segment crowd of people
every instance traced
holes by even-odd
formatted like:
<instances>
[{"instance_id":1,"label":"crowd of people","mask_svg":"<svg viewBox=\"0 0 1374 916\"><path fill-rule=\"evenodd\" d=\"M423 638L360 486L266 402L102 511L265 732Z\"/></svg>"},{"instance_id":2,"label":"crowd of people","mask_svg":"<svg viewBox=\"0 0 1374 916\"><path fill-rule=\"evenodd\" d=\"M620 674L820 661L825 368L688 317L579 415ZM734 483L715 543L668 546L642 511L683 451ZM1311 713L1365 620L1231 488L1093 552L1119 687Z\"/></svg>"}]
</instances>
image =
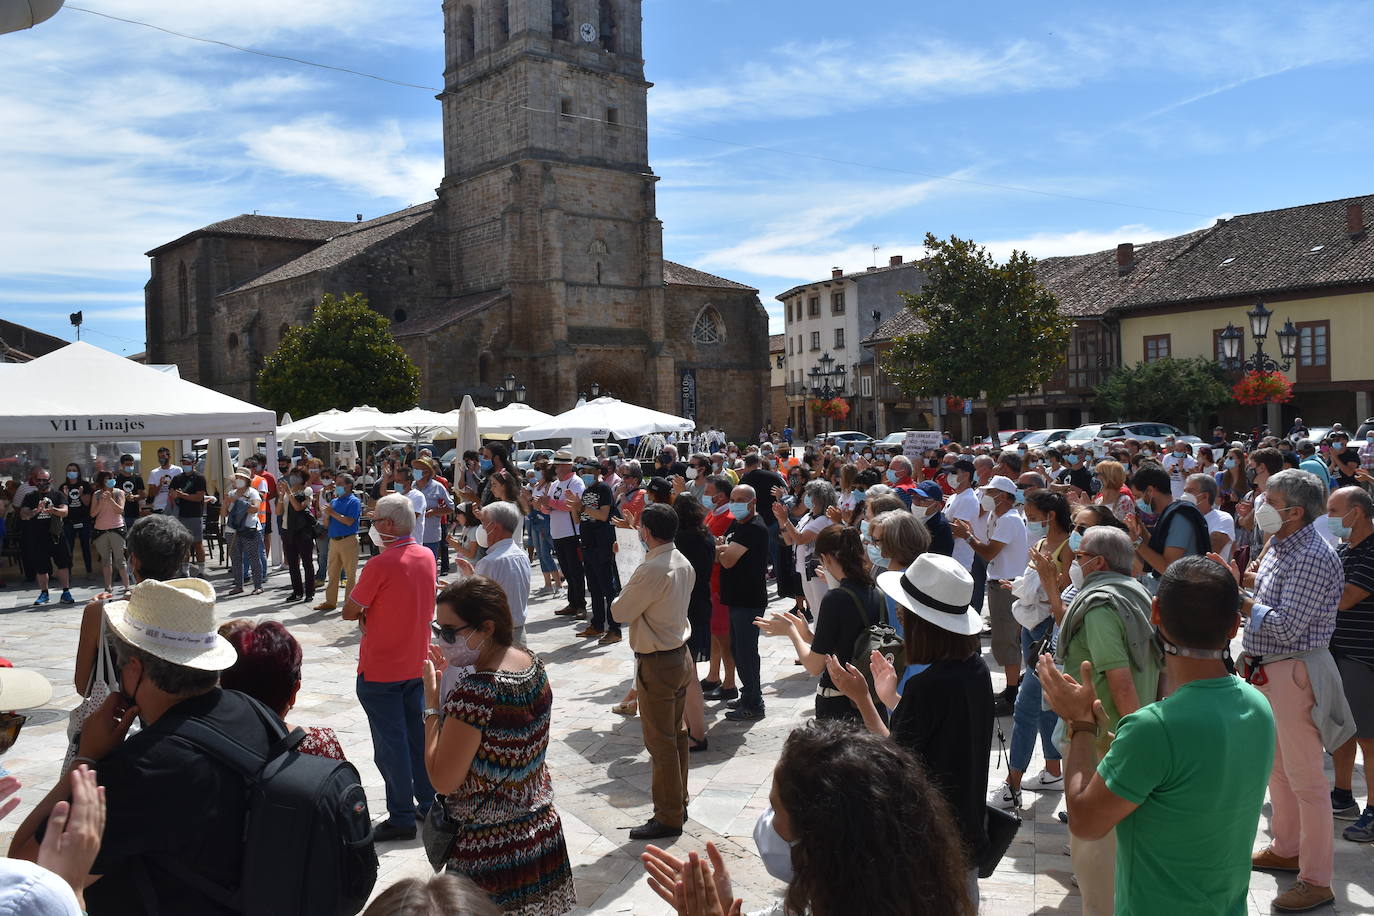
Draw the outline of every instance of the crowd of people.
<instances>
[{"instance_id":1,"label":"crowd of people","mask_svg":"<svg viewBox=\"0 0 1374 916\"><path fill-rule=\"evenodd\" d=\"M1252 868L1294 874L1274 908L1302 912L1333 900L1335 818L1345 842L1374 843L1374 802L1354 798L1354 764L1374 748L1374 435L1355 445L1340 429L1316 443L1295 430L1286 438L1090 442L1043 446L946 443L920 453L780 438L681 454L670 444L645 461L560 451L523 469L494 441L444 467L424 449L333 468L319 458L246 459L220 488L163 449L145 482L129 455L88 483L74 464L57 490L42 467L15 494L25 565L45 602L53 574L68 604L73 553L100 561L107 590L85 607L72 680L83 698L64 775L17 830L6 869L33 877L29 859L67 880L23 879L93 913L127 911L128 900L154 901L164 912L234 912L213 888L233 888L245 869L243 776L187 736L205 726L268 758L288 732L291 751L349 766L339 735L294 716L304 657L291 629L272 619L217 622L216 603L267 588L271 533L281 538L290 594L359 625L356 694L385 788L386 816L369 828L372 843L421 839L440 880L403 882L379 894L367 912L564 913L576 905L572 871L546 760L555 679L525 643L531 596L562 596L567 640L632 650L633 686L613 711L638 718L652 768L650 819L629 832L631 841L676 840L688 819L690 755L709 748L708 708L733 730L768 717L759 639L781 639L814 689L813 717L785 741L755 838L764 866L787 886L778 913L909 912L914 899L941 913L976 913L979 883L1004 855L1026 794L1064 793L1071 863L1085 913L1244 913ZM682 914L738 911L725 860L713 845L684 859L649 845L643 863L651 887ZM8 717L46 701L31 672L0 668L0 706ZM204 578L206 520L229 541L230 585L217 594ZM52 832L75 831L88 858L51 865ZM993 741L1011 725L1006 779L988 794ZM1272 807L1269 844L1253 849L1266 790ZM1045 766L1029 775L1037 744Z\"/></svg>"}]
</instances>

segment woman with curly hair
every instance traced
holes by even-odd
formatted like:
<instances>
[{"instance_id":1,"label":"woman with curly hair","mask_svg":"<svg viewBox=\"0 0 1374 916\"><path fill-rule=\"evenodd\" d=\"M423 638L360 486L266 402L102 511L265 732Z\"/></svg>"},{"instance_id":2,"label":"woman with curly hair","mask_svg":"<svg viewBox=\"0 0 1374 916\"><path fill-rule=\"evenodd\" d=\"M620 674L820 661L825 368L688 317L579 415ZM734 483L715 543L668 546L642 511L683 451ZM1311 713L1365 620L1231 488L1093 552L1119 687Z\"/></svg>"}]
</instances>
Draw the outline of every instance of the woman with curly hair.
<instances>
[{"instance_id":1,"label":"woman with curly hair","mask_svg":"<svg viewBox=\"0 0 1374 916\"><path fill-rule=\"evenodd\" d=\"M753 834L768 873L788 883L785 896L772 912L818 916L903 916L915 912L960 916L976 913L967 879L969 868L953 813L917 758L892 741L837 722L811 721L791 732L774 772L769 809L760 817ZM693 854L684 862L651 844L641 857L652 889L681 912L686 912L679 900L698 890L723 913L736 904L728 870L714 843L707 843L707 860Z\"/></svg>"}]
</instances>

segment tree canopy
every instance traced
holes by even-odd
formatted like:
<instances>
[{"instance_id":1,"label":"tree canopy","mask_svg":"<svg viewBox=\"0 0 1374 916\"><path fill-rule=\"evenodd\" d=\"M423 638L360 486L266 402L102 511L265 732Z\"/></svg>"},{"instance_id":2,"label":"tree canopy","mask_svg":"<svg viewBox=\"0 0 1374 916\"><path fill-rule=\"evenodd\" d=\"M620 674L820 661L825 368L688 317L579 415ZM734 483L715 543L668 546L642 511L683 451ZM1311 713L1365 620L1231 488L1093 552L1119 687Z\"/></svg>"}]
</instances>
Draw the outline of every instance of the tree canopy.
<instances>
[{"instance_id":1,"label":"tree canopy","mask_svg":"<svg viewBox=\"0 0 1374 916\"><path fill-rule=\"evenodd\" d=\"M1182 359L1164 358L1118 368L1096 388L1097 406L1105 416L1121 419L1160 420L1195 429L1202 418L1232 401L1233 397L1222 367L1212 360L1197 357Z\"/></svg>"},{"instance_id":2,"label":"tree canopy","mask_svg":"<svg viewBox=\"0 0 1374 916\"><path fill-rule=\"evenodd\" d=\"M388 413L416 407L420 390L420 371L391 335L386 318L369 308L367 298L356 292L339 298L326 294L316 308L309 324L288 329L278 346L266 359L258 377L258 393L265 405L281 414L288 411L296 420L332 408L346 410L366 403Z\"/></svg>"},{"instance_id":3,"label":"tree canopy","mask_svg":"<svg viewBox=\"0 0 1374 916\"><path fill-rule=\"evenodd\" d=\"M924 326L921 331L897 338L882 368L908 397L975 396L982 391L986 399L988 429L995 439L997 430L996 410L1009 398L1044 384L1064 365L1074 321L1060 312L1056 298L1037 281L1034 258L1015 250L1004 264L998 264L983 246L951 236L947 242L927 233L925 244L927 256L919 263L927 276L920 294L903 294L908 306Z\"/></svg>"}]
</instances>

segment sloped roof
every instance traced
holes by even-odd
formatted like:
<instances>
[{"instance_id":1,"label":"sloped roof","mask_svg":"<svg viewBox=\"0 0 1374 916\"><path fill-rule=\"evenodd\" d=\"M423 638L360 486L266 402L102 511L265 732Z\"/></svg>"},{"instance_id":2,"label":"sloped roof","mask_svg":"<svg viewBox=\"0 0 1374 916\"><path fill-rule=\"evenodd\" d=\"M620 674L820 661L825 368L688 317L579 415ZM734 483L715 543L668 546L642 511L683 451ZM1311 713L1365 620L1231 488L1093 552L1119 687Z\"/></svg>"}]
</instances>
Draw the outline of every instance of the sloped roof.
<instances>
[{"instance_id":1,"label":"sloped roof","mask_svg":"<svg viewBox=\"0 0 1374 916\"><path fill-rule=\"evenodd\" d=\"M883 322L866 338L861 343L865 345L881 342L885 342L899 336L922 332L925 328L924 323L918 319L912 309L903 307L895 314Z\"/></svg>"},{"instance_id":2,"label":"sloped roof","mask_svg":"<svg viewBox=\"0 0 1374 916\"><path fill-rule=\"evenodd\" d=\"M770 352L776 352L784 349L786 336L785 334L774 334L769 336L769 344Z\"/></svg>"},{"instance_id":3,"label":"sloped roof","mask_svg":"<svg viewBox=\"0 0 1374 916\"><path fill-rule=\"evenodd\" d=\"M322 270L338 266L363 253L369 248L394 236L420 223L432 214L436 201L432 201L364 222L342 224L347 228L331 236L320 246L268 272L227 291L237 292L303 276Z\"/></svg>"},{"instance_id":4,"label":"sloped roof","mask_svg":"<svg viewBox=\"0 0 1374 916\"><path fill-rule=\"evenodd\" d=\"M663 260L663 272L665 284L728 289L757 292L755 288L670 261Z\"/></svg>"},{"instance_id":5,"label":"sloped roof","mask_svg":"<svg viewBox=\"0 0 1374 916\"><path fill-rule=\"evenodd\" d=\"M906 261L900 264L866 268L865 270L846 273L839 277L828 276L822 279L800 284L776 296L777 300L783 300L791 297L808 288L824 284L838 282L844 280L857 280L877 274L893 271L918 269L919 261Z\"/></svg>"},{"instance_id":6,"label":"sloped roof","mask_svg":"<svg viewBox=\"0 0 1374 916\"><path fill-rule=\"evenodd\" d=\"M1359 283L1374 283L1374 241L1367 229L1374 216L1374 194L1236 216L1216 222L1213 226L1173 238L1134 246L1134 264L1124 273L1118 270L1116 250L1039 260L1037 271L1042 283L1059 298L1063 312L1080 318L1165 305L1296 291ZM1362 205L1366 230L1353 239L1347 232L1347 209L1352 203Z\"/></svg>"},{"instance_id":7,"label":"sloped roof","mask_svg":"<svg viewBox=\"0 0 1374 916\"><path fill-rule=\"evenodd\" d=\"M392 320L390 329L394 337L399 339L432 334L455 322L479 313L507 299L508 293L498 290L467 295L430 306L419 312L409 312L404 321Z\"/></svg>"},{"instance_id":8,"label":"sloped roof","mask_svg":"<svg viewBox=\"0 0 1374 916\"><path fill-rule=\"evenodd\" d=\"M243 214L195 230L147 252L150 257L199 237L212 235L309 241L322 241L357 223L339 221L304 219L253 214Z\"/></svg>"}]
</instances>

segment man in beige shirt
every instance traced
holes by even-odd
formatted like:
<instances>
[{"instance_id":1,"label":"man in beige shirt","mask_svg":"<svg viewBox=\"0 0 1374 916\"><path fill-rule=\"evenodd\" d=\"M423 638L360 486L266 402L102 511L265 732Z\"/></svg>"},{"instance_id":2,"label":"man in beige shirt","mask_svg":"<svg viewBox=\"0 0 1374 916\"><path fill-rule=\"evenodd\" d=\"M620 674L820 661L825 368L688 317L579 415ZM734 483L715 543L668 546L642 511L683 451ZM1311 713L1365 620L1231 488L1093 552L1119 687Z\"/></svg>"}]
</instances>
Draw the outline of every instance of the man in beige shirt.
<instances>
[{"instance_id":1,"label":"man in beige shirt","mask_svg":"<svg viewBox=\"0 0 1374 916\"><path fill-rule=\"evenodd\" d=\"M615 620L629 625L629 642L636 658L636 685L642 734L651 759L654 814L646 824L633 828L628 836L636 841L680 836L686 816L688 765L688 733L682 725L687 686L696 673L684 643L688 626L688 606L696 575L689 561L673 547L678 525L676 513L669 505L651 504L640 515L638 529L647 549L647 557L624 585L610 612Z\"/></svg>"}]
</instances>

